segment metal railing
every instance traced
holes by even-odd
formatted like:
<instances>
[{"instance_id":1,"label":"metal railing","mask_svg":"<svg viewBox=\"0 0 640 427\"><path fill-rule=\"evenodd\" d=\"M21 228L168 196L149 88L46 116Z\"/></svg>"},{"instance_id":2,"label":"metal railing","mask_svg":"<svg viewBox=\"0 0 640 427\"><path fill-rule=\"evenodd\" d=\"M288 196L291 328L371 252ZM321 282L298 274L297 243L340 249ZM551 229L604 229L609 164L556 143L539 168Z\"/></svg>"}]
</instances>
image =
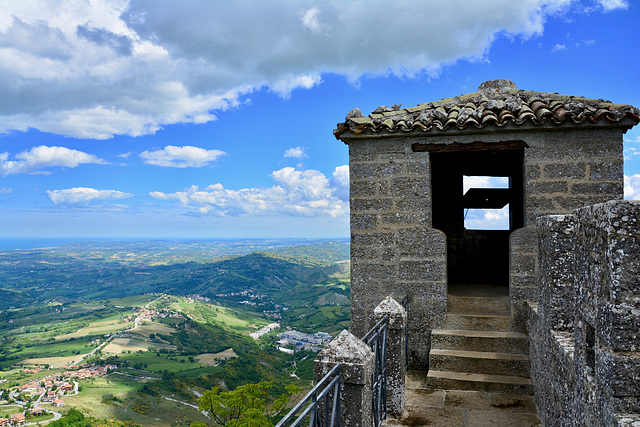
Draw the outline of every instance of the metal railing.
<instances>
[{"instance_id":1,"label":"metal railing","mask_svg":"<svg viewBox=\"0 0 640 427\"><path fill-rule=\"evenodd\" d=\"M361 339L374 351L374 371L372 375L372 423L374 427L379 427L386 418L387 376L387 337L388 317L385 316Z\"/></svg>"},{"instance_id":2,"label":"metal railing","mask_svg":"<svg viewBox=\"0 0 640 427\"><path fill-rule=\"evenodd\" d=\"M276 427L297 427L303 425L308 418L308 427L340 427L340 391L341 367L338 363L324 376L302 400L297 403L281 421L277 423ZM374 353L375 359L372 377L372 427L379 427L386 418L387 404L387 333L389 318L385 316L363 336L362 341L369 346ZM405 327L405 368L408 369L408 321ZM408 314L408 296L404 296L401 304ZM324 411L324 417L320 416Z\"/></svg>"},{"instance_id":3,"label":"metal railing","mask_svg":"<svg viewBox=\"0 0 640 427\"><path fill-rule=\"evenodd\" d=\"M408 371L409 369L409 311L409 296L405 294L405 296L400 303L404 309L407 315L407 321L405 325L404 331L405 335L405 370Z\"/></svg>"},{"instance_id":4,"label":"metal railing","mask_svg":"<svg viewBox=\"0 0 640 427\"><path fill-rule=\"evenodd\" d=\"M308 427L340 427L340 390L341 368L340 364L336 364L301 401L296 404L282 420L277 423L276 427L285 427L283 426L297 427L303 424L308 419ZM324 418L320 415L324 409Z\"/></svg>"}]
</instances>

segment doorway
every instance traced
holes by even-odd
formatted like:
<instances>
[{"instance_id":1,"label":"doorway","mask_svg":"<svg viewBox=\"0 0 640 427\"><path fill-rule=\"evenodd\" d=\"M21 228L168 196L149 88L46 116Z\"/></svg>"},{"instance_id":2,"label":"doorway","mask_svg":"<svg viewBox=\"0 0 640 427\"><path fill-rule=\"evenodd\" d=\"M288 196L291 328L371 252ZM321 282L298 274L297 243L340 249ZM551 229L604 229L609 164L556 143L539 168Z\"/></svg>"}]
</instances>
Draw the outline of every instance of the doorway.
<instances>
[{"instance_id":1,"label":"doorway","mask_svg":"<svg viewBox=\"0 0 640 427\"><path fill-rule=\"evenodd\" d=\"M494 144L473 143L474 151L458 150L431 152L433 198L432 203L433 227L441 230L447 235L447 272L449 285L484 285L509 287L509 236L512 231L524 225L524 142L518 148L513 148L513 143L506 149ZM460 144L457 148L465 148Z\"/></svg>"}]
</instances>

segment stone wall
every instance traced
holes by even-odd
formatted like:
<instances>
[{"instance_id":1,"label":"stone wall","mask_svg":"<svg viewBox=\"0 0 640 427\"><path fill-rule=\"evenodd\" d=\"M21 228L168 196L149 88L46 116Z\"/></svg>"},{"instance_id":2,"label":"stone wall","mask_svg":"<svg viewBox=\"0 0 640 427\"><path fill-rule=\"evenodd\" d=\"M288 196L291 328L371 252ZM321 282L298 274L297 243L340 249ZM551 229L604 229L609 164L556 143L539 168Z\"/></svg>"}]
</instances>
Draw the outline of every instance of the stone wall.
<instances>
[{"instance_id":1,"label":"stone wall","mask_svg":"<svg viewBox=\"0 0 640 427\"><path fill-rule=\"evenodd\" d=\"M532 367L532 379L541 416L546 425L595 426L640 425L640 202L613 201L576 210L574 215L540 218L539 223L539 305L531 307L529 320Z\"/></svg>"},{"instance_id":2,"label":"stone wall","mask_svg":"<svg viewBox=\"0 0 640 427\"><path fill-rule=\"evenodd\" d=\"M527 143L528 147L525 151L525 227L512 233L511 239L510 264L510 295L512 302L512 329L521 330L525 324L525 313L522 307L522 301L537 301L538 297L536 281L539 274L537 257L538 247L536 233L536 219L542 216L570 214L574 209L611 200L623 199L623 141L621 129L595 128L581 128L583 129L534 132L517 136Z\"/></svg>"},{"instance_id":3,"label":"stone wall","mask_svg":"<svg viewBox=\"0 0 640 427\"><path fill-rule=\"evenodd\" d=\"M430 330L443 324L446 313L447 280L446 235L433 228L430 152L413 152L412 145L416 143L442 146L455 145L459 147L479 141L490 144L516 140L525 142L524 171L525 226L512 232L510 239L509 269L512 312L511 326L512 330L523 330L527 320L523 301L537 301L537 256L536 217L552 214L568 214L576 207L622 198L623 184L622 129L593 126L573 128L521 128L499 132L466 134L450 132L425 136L360 136L347 139L350 159L351 249L351 297L352 332L359 337L371 326L371 311L387 294L399 300L408 294L410 319L410 358L412 367L424 369L428 366L428 353L430 349Z\"/></svg>"},{"instance_id":4,"label":"stone wall","mask_svg":"<svg viewBox=\"0 0 640 427\"><path fill-rule=\"evenodd\" d=\"M430 338L430 330L443 322L446 310L446 246L444 234L431 228L431 195L429 153L412 153L409 139L375 139L354 141L349 144L350 154L351 255L351 329L355 336L362 336L371 326L371 314L374 308L386 295L401 301L405 295L409 296L410 329L409 333L411 366L422 368L427 366Z\"/></svg>"}]
</instances>

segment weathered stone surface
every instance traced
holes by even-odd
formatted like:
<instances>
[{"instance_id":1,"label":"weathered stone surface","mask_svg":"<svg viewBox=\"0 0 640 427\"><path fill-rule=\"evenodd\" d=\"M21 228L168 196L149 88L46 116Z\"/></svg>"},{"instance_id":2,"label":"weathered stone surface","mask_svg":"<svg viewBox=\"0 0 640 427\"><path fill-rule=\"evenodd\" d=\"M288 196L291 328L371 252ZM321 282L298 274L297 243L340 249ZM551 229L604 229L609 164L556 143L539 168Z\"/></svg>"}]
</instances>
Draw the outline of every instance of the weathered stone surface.
<instances>
[{"instance_id":1,"label":"weathered stone surface","mask_svg":"<svg viewBox=\"0 0 640 427\"><path fill-rule=\"evenodd\" d=\"M376 133L369 130L344 134L350 158L352 332L362 334L371 326L373 309L389 294L398 300L409 295L409 324L410 362L413 368L427 369L432 329L443 325L446 318L448 269L465 263L447 263L447 241L458 238L453 231L449 237L433 228L434 200L447 200L432 185L436 155L448 155L456 150L504 148L523 150L523 174L513 181L524 179L522 197L524 227L511 232L509 245L510 329L520 331L528 326L532 334L531 349L536 398L548 425L614 425L616 411L631 411L639 396L620 393L626 386L624 372L631 377L637 373L624 357L640 350L640 279L640 232L635 221L640 212L634 204L605 204L589 208L583 207L623 198L623 132L630 124L585 121L567 126L514 124L490 131L468 128L423 132L418 129ZM412 117L413 110L390 110L370 117L397 123L405 115L419 122L428 118ZM506 98L499 101L515 110L519 103ZM544 215L567 215L547 220ZM606 370L612 381L603 379ZM541 234L538 241L536 221Z\"/></svg>"},{"instance_id":2,"label":"weathered stone surface","mask_svg":"<svg viewBox=\"0 0 640 427\"><path fill-rule=\"evenodd\" d=\"M353 212L386 212L392 209L393 201L391 198L372 198L368 199L360 198L358 199L352 199L350 203Z\"/></svg>"},{"instance_id":3,"label":"weathered stone surface","mask_svg":"<svg viewBox=\"0 0 640 427\"><path fill-rule=\"evenodd\" d=\"M356 231L367 230L376 230L378 226L378 216L374 214L353 214L350 219L351 223L351 229Z\"/></svg>"},{"instance_id":4,"label":"weathered stone surface","mask_svg":"<svg viewBox=\"0 0 640 427\"><path fill-rule=\"evenodd\" d=\"M575 223L572 216L559 215L543 217L538 220L539 240L539 265L538 283L540 312L548 326L553 330L564 331L572 328L574 319L575 296L576 292L574 285L575 276L574 267Z\"/></svg>"},{"instance_id":5,"label":"weathered stone surface","mask_svg":"<svg viewBox=\"0 0 640 427\"><path fill-rule=\"evenodd\" d=\"M529 185L527 189L529 194L538 194L555 193L559 193L564 194L568 192L568 185L566 181L546 181L542 182L534 182Z\"/></svg>"},{"instance_id":6,"label":"weathered stone surface","mask_svg":"<svg viewBox=\"0 0 640 427\"><path fill-rule=\"evenodd\" d=\"M622 181L624 176L623 169L623 163L619 161L615 162L599 163L594 163L590 165L590 173L589 177L591 181L600 181L604 180L617 181Z\"/></svg>"},{"instance_id":7,"label":"weathered stone surface","mask_svg":"<svg viewBox=\"0 0 640 427\"><path fill-rule=\"evenodd\" d=\"M353 164L350 164L350 176L353 178L373 178L386 177L399 174L401 171L401 165L393 163L380 164L376 163L357 163Z\"/></svg>"},{"instance_id":8,"label":"weathered stone surface","mask_svg":"<svg viewBox=\"0 0 640 427\"><path fill-rule=\"evenodd\" d=\"M583 163L567 163L563 164L550 164L544 165L544 177L548 179L557 179L561 178L568 179L583 179L586 175L586 165Z\"/></svg>"},{"instance_id":9,"label":"weathered stone surface","mask_svg":"<svg viewBox=\"0 0 640 427\"><path fill-rule=\"evenodd\" d=\"M401 260L399 266L399 279L403 281L420 281L425 282L444 281L446 277L446 268L441 260L422 260L418 261L410 260Z\"/></svg>"},{"instance_id":10,"label":"weathered stone surface","mask_svg":"<svg viewBox=\"0 0 640 427\"><path fill-rule=\"evenodd\" d=\"M314 362L314 370L316 366L321 377L325 375L335 364L339 363L343 366L342 373L345 382L356 384L364 384L368 381L365 374L369 367L373 363L374 355L370 348L359 339L344 329L339 335L326 346L317 356Z\"/></svg>"},{"instance_id":11,"label":"weathered stone surface","mask_svg":"<svg viewBox=\"0 0 640 427\"><path fill-rule=\"evenodd\" d=\"M623 193L623 182L600 182L598 183L576 183L571 185L571 193L576 194L607 194L618 195Z\"/></svg>"},{"instance_id":12,"label":"weathered stone surface","mask_svg":"<svg viewBox=\"0 0 640 427\"><path fill-rule=\"evenodd\" d=\"M402 414L406 400L405 394L406 352L405 342L406 342L405 328L407 324L407 314L404 308L393 298L387 296L374 310L374 320L376 323L384 318L388 318L387 341L387 411L395 416L399 416Z\"/></svg>"},{"instance_id":13,"label":"weathered stone surface","mask_svg":"<svg viewBox=\"0 0 640 427\"><path fill-rule=\"evenodd\" d=\"M640 271L640 203L626 201L612 201L579 209L573 215L542 218L538 222L540 238L539 265L540 300L538 313L531 310L529 323L531 344L532 380L537 389L536 399L544 420L555 425L580 425L599 426L632 425L633 418L621 414L640 413L640 300L638 296Z\"/></svg>"},{"instance_id":14,"label":"weathered stone surface","mask_svg":"<svg viewBox=\"0 0 640 427\"><path fill-rule=\"evenodd\" d=\"M314 362L314 378L317 382L326 375L338 362L341 367L341 425L356 427L370 427L372 418L371 403L372 384L371 380L374 367L374 355L370 348L355 336L344 330L319 353Z\"/></svg>"}]
</instances>

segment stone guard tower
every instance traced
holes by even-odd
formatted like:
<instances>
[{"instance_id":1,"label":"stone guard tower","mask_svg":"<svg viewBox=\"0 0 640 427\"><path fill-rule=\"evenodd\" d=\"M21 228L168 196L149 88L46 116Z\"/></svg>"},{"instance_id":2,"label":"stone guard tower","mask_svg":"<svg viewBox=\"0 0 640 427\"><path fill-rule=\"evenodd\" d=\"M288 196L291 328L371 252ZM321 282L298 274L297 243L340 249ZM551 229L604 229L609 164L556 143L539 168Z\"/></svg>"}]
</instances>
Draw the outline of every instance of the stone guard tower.
<instances>
[{"instance_id":1,"label":"stone guard tower","mask_svg":"<svg viewBox=\"0 0 640 427\"><path fill-rule=\"evenodd\" d=\"M536 218L541 215L570 213L573 209L623 197L623 134L640 121L638 108L627 105L615 105L608 101L520 90L508 79L483 82L477 92L407 108L382 106L367 117L354 108L333 134L349 146L351 222L351 308L353 333L361 337L371 326L370 313L387 295L399 300L409 295L410 367L423 370L428 364L431 330L443 326L446 315L448 294L459 287L485 287L510 295L510 329L517 332L525 329L523 301L537 301L537 253ZM508 223L503 230L473 230L465 228L465 214L472 209L499 209L508 206ZM463 193L463 176L507 178L502 188L473 188Z\"/></svg>"}]
</instances>

